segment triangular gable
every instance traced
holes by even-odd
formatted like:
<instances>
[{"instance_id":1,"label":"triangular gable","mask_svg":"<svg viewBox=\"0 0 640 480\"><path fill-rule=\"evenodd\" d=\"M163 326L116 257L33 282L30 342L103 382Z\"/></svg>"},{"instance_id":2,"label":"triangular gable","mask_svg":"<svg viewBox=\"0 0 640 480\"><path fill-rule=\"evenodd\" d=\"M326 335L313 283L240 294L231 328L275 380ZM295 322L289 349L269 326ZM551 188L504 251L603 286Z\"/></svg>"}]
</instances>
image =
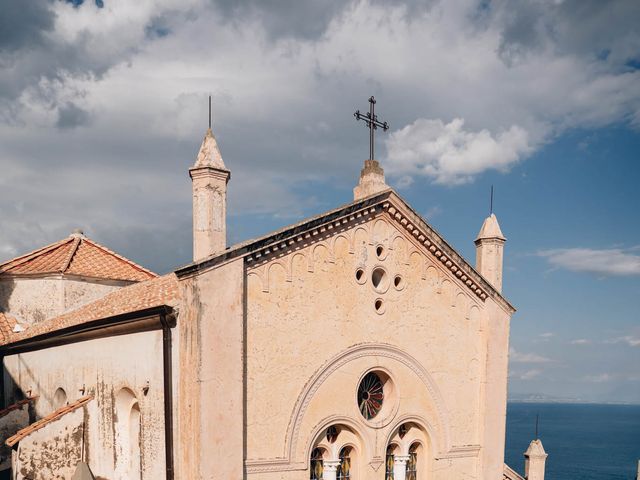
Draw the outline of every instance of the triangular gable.
<instances>
[{"instance_id":1,"label":"triangular gable","mask_svg":"<svg viewBox=\"0 0 640 480\"><path fill-rule=\"evenodd\" d=\"M224 253L197 263L193 263L177 270L176 274L180 277L196 274L197 272L211 268L237 257L245 257L247 263L251 265L284 255L305 245L329 235L353 222L362 222L373 218L377 215L386 214L398 228L402 229L428 252L433 256L434 261L440 263L483 303L489 296L510 313L516 312L514 307L479 273L459 254L418 214L399 196L390 189L384 192L379 193L277 231L259 239L248 241L230 248Z\"/></svg>"}]
</instances>

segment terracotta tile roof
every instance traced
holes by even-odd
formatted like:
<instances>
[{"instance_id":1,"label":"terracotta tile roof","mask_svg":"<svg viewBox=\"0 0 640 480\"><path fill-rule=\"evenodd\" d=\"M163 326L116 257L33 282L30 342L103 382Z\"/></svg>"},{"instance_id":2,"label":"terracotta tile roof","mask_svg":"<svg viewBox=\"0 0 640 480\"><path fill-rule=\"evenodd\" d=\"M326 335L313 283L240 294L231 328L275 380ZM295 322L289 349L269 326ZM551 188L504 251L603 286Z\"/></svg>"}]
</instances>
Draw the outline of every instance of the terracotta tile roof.
<instances>
[{"instance_id":1,"label":"terracotta tile roof","mask_svg":"<svg viewBox=\"0 0 640 480\"><path fill-rule=\"evenodd\" d=\"M7 344L35 337L44 334L96 320L107 318L117 315L164 305L171 306L177 305L179 301L179 294L178 281L176 275L172 273L154 279L121 288L91 303L84 305L77 309L36 324L21 332L12 333L9 338L0 344Z\"/></svg>"},{"instance_id":2,"label":"terracotta tile roof","mask_svg":"<svg viewBox=\"0 0 640 480\"><path fill-rule=\"evenodd\" d=\"M64 406L26 427L20 430L14 435L6 440L5 444L10 447L12 447L24 438L34 432L42 428L48 424L77 409L86 404L93 399L93 395L88 395L79 399L75 402Z\"/></svg>"},{"instance_id":3,"label":"terracotta tile roof","mask_svg":"<svg viewBox=\"0 0 640 480\"><path fill-rule=\"evenodd\" d=\"M17 324L17 320L12 316L6 313L0 312L0 341L5 342L7 341L9 337L13 334L14 329Z\"/></svg>"},{"instance_id":4,"label":"terracotta tile roof","mask_svg":"<svg viewBox=\"0 0 640 480\"><path fill-rule=\"evenodd\" d=\"M144 268L80 234L75 233L67 238L11 260L0 265L0 274L21 275L32 275L57 273L83 276L97 278L137 282L157 277L156 274Z\"/></svg>"},{"instance_id":5,"label":"terracotta tile roof","mask_svg":"<svg viewBox=\"0 0 640 480\"><path fill-rule=\"evenodd\" d=\"M36 396L32 396L19 401L15 403L10 405L4 409L0 410L0 418L15 410L19 409L26 404L33 402L39 397Z\"/></svg>"}]
</instances>

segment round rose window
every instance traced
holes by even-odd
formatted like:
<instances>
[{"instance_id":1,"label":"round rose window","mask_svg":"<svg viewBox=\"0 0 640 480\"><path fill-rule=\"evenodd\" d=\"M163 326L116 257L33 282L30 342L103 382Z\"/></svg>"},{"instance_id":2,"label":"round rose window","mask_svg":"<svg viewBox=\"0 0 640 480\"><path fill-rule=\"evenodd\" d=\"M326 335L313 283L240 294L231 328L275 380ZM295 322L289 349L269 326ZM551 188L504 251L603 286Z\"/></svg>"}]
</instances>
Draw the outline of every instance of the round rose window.
<instances>
[{"instance_id":1,"label":"round rose window","mask_svg":"<svg viewBox=\"0 0 640 480\"><path fill-rule=\"evenodd\" d=\"M361 413L365 419L369 420L376 416L380 411L382 407L384 397L383 384L379 376L373 372L369 372L362 380L358 388L357 397L358 405Z\"/></svg>"}]
</instances>

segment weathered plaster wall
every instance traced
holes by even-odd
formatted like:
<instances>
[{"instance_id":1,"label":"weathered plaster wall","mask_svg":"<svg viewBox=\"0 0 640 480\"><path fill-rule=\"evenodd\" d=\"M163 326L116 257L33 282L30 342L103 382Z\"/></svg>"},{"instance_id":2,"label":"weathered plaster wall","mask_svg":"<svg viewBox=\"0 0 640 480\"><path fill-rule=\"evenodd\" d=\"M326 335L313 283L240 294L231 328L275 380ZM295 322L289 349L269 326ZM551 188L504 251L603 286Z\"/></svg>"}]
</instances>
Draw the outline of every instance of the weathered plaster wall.
<instances>
[{"instance_id":1,"label":"weathered plaster wall","mask_svg":"<svg viewBox=\"0 0 640 480\"><path fill-rule=\"evenodd\" d=\"M0 440L6 439L13 435L19 430L29 425L32 419L30 412L31 404L25 402L21 407L9 412L0 418ZM4 440L0 444L0 471L11 468L12 449L4 444Z\"/></svg>"},{"instance_id":2,"label":"weathered plaster wall","mask_svg":"<svg viewBox=\"0 0 640 480\"><path fill-rule=\"evenodd\" d=\"M20 442L15 452L13 478L17 480L67 480L71 478L83 452L83 437L86 433L86 424L85 419L88 415L85 408L80 408L52 422L41 429L34 432Z\"/></svg>"},{"instance_id":3,"label":"weathered plaster wall","mask_svg":"<svg viewBox=\"0 0 640 480\"><path fill-rule=\"evenodd\" d=\"M503 448L493 452L491 460L481 461L481 447L495 448L504 438L504 427L489 425L504 420L506 373L504 358L508 350L508 315L492 305L493 299L481 300L428 252L384 215L357 225L346 225L324 238L320 235L295 252L249 266L247 288L247 468L251 479L300 479L316 437L331 423L345 424L360 440L360 480L380 478L379 462L384 459L387 443L402 422L414 421L428 437L426 468L430 479L499 479L503 468L494 476L494 459L503 455ZM370 369L389 373L397 392L384 402L391 408L374 422L363 420L355 401L359 379ZM377 289L372 282L373 270L380 267L387 273ZM364 272L359 280L355 277L358 269ZM486 391L495 387L499 389L486 396Z\"/></svg>"},{"instance_id":4,"label":"weathered plaster wall","mask_svg":"<svg viewBox=\"0 0 640 480\"><path fill-rule=\"evenodd\" d=\"M180 363L179 403L178 412L179 428L176 452L178 459L178 479L212 479L221 480L242 478L244 451L243 382L244 264L241 258L227 264L181 281L184 303L178 323L179 337L178 347Z\"/></svg>"},{"instance_id":5,"label":"weathered plaster wall","mask_svg":"<svg viewBox=\"0 0 640 480\"><path fill-rule=\"evenodd\" d=\"M141 437L142 479L155 479L164 477L164 410L162 354L162 332L155 331L94 340L5 357L5 395L11 399L15 396L15 389L19 388L24 392L31 390L32 394L40 396L36 405L36 414L40 418L59 408L54 397L57 389L64 388L68 401L72 402L86 394L93 393L96 397L90 404L88 423L90 427L86 433L88 462L95 475L110 479L117 478L119 449L117 438L119 415L117 403L120 391L131 392L139 405L142 422ZM145 396L144 390L148 383L149 388Z\"/></svg>"},{"instance_id":6,"label":"weathered plaster wall","mask_svg":"<svg viewBox=\"0 0 640 480\"><path fill-rule=\"evenodd\" d=\"M6 277L0 280L0 308L28 324L37 323L100 298L113 291L129 284L129 282L122 282L54 276L34 278Z\"/></svg>"}]
</instances>

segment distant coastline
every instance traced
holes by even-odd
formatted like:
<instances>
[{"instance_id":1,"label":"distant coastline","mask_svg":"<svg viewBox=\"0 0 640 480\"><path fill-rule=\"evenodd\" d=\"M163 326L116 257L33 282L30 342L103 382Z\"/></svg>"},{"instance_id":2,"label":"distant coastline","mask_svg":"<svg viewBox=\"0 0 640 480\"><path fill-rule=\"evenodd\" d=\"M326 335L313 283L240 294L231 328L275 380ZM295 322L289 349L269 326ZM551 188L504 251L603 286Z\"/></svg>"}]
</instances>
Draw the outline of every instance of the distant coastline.
<instances>
[{"instance_id":1,"label":"distant coastline","mask_svg":"<svg viewBox=\"0 0 640 480\"><path fill-rule=\"evenodd\" d=\"M508 398L508 403L528 403L551 404L572 404L605 405L621 405L640 406L640 402L626 401L614 401L592 400L578 398L564 397L556 397L534 394L528 395L520 395Z\"/></svg>"}]
</instances>

